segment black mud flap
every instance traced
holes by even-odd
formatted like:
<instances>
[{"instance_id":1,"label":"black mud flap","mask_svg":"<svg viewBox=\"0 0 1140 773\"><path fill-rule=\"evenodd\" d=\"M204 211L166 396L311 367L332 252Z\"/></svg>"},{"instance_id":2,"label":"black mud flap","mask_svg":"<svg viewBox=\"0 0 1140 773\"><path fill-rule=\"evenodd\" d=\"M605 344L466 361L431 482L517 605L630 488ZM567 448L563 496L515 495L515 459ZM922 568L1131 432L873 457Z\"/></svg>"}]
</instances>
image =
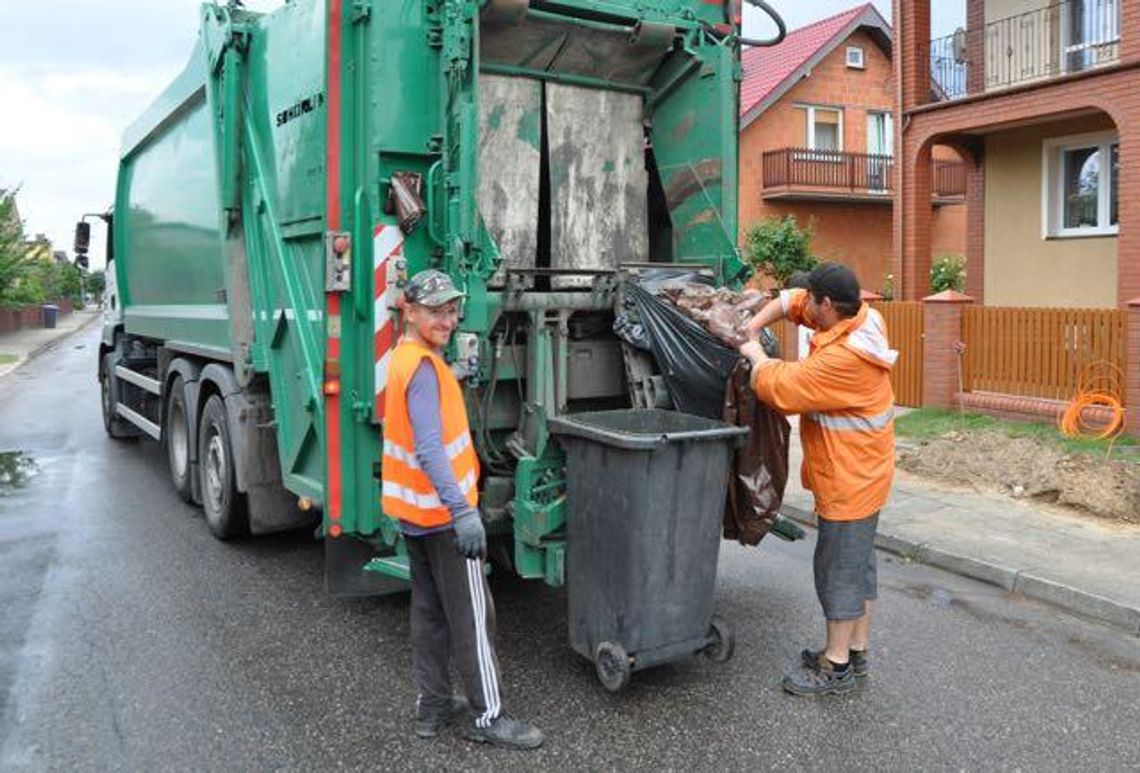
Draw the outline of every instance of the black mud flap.
<instances>
[{"instance_id":1,"label":"black mud flap","mask_svg":"<svg viewBox=\"0 0 1140 773\"><path fill-rule=\"evenodd\" d=\"M324 537L326 586L327 592L335 597L356 597L386 595L410 591L410 582L378 572L364 570L374 559L383 558L370 543L350 537L343 536L338 538Z\"/></svg>"}]
</instances>

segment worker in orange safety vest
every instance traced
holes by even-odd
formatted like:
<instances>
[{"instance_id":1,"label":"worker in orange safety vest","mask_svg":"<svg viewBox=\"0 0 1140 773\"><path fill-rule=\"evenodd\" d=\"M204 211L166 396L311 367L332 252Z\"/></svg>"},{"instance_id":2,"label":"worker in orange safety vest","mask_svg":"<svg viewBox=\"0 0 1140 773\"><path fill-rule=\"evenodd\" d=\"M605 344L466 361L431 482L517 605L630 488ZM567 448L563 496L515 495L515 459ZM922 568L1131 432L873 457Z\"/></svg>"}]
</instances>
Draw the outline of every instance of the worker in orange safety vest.
<instances>
[{"instance_id":1,"label":"worker in orange safety vest","mask_svg":"<svg viewBox=\"0 0 1140 773\"><path fill-rule=\"evenodd\" d=\"M889 347L885 323L880 313L861 301L860 285L852 272L840 264L824 263L808 274L807 289L785 290L755 315L747 327L749 340L739 350L752 364L751 383L760 400L784 414L799 414L803 452L802 483L814 495L818 529L813 565L816 589L826 620L825 648L803 650L799 667L783 679L784 690L796 695L811 695L850 691L869 670L868 649L873 601L877 598L874 541L879 512L888 499L895 463L892 387L889 376L899 354ZM764 327L784 318L814 330L806 360L787 362L769 358L755 339Z\"/></svg>"},{"instance_id":2,"label":"worker in orange safety vest","mask_svg":"<svg viewBox=\"0 0 1140 773\"><path fill-rule=\"evenodd\" d=\"M466 712L470 714L464 733L471 740L512 748L535 748L544 741L539 729L506 715L501 702L499 668L493 642L495 622L493 601L483 572L487 541L478 505L479 463L471 437L462 389L442 353L458 324L461 293L446 273L427 269L412 277L399 300L405 331L391 357L386 388L382 472L382 506L385 513L398 520L407 550L412 585L411 628L414 670L418 686L416 734L431 739ZM449 654L464 685L467 700L451 695Z\"/></svg>"}]
</instances>

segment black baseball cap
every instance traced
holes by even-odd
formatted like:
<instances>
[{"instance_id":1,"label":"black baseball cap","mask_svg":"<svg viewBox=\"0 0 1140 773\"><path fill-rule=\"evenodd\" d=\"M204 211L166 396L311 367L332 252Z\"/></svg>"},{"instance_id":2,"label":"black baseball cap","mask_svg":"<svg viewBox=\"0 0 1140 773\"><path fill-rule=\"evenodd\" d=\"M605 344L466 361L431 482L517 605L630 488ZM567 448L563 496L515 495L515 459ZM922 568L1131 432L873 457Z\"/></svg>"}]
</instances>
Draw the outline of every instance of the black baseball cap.
<instances>
[{"instance_id":1,"label":"black baseball cap","mask_svg":"<svg viewBox=\"0 0 1140 773\"><path fill-rule=\"evenodd\" d=\"M858 280L852 271L847 267L837 263L828 262L819 265L809 273L807 286L812 295L818 299L826 297L831 299L833 303L857 304L861 302L861 290Z\"/></svg>"}]
</instances>

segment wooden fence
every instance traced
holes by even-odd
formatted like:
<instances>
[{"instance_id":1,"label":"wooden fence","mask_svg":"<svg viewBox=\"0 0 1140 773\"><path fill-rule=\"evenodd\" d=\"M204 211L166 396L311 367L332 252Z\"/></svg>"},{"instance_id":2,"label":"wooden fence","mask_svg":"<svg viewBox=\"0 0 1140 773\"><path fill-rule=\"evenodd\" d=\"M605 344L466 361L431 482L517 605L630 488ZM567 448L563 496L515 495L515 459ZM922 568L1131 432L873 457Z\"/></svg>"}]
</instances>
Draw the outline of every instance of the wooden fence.
<instances>
[{"instance_id":1,"label":"wooden fence","mask_svg":"<svg viewBox=\"0 0 1140 773\"><path fill-rule=\"evenodd\" d=\"M1092 364L1106 362L1124 371L1125 364L1127 311L1113 309L1062 309L983 307L968 306L963 309L963 341L967 348L962 362L965 391L982 391L1068 401L1078 391L1082 376Z\"/></svg>"},{"instance_id":2,"label":"wooden fence","mask_svg":"<svg viewBox=\"0 0 1140 773\"><path fill-rule=\"evenodd\" d=\"M911 407L919 407L922 403L923 381L923 304L919 302L878 302L873 305L883 315L891 347L900 353L891 377L896 404Z\"/></svg>"}]
</instances>

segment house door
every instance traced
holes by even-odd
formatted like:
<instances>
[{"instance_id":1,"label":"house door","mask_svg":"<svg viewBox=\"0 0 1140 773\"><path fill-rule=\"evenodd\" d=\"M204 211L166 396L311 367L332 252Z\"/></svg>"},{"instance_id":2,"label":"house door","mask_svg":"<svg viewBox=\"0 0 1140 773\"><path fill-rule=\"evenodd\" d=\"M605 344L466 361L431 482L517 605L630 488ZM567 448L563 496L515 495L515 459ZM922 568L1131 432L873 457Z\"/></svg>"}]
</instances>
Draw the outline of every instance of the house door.
<instances>
[{"instance_id":1,"label":"house door","mask_svg":"<svg viewBox=\"0 0 1140 773\"><path fill-rule=\"evenodd\" d=\"M867 166L868 188L874 191L888 191L890 184L891 165L893 158L893 117L891 113L883 112L868 112L867 123Z\"/></svg>"}]
</instances>

